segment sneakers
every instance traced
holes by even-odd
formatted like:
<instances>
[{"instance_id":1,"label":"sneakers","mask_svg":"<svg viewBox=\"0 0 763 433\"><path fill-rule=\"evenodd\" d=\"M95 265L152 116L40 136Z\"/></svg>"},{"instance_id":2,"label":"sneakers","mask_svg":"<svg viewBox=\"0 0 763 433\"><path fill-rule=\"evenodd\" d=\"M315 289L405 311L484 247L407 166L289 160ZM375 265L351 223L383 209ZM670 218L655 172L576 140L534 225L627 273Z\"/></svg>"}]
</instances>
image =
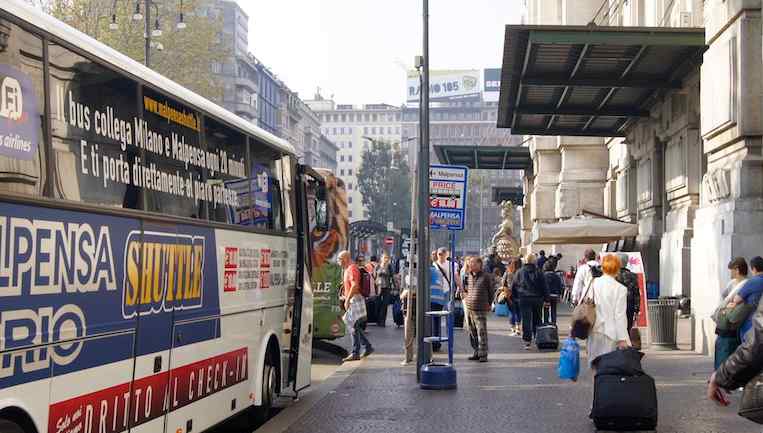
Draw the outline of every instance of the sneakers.
<instances>
[{"instance_id":1,"label":"sneakers","mask_svg":"<svg viewBox=\"0 0 763 433\"><path fill-rule=\"evenodd\" d=\"M407 366L411 364L413 362L411 361L405 360L400 363L401 366Z\"/></svg>"},{"instance_id":2,"label":"sneakers","mask_svg":"<svg viewBox=\"0 0 763 433\"><path fill-rule=\"evenodd\" d=\"M374 351L373 347L370 347L366 349L361 356L363 358L367 357L373 353Z\"/></svg>"},{"instance_id":3,"label":"sneakers","mask_svg":"<svg viewBox=\"0 0 763 433\"><path fill-rule=\"evenodd\" d=\"M531 348L531 344L530 342L526 342L524 345L524 350L530 350Z\"/></svg>"},{"instance_id":4,"label":"sneakers","mask_svg":"<svg viewBox=\"0 0 763 433\"><path fill-rule=\"evenodd\" d=\"M488 362L487 356L482 356L484 357L480 357L479 360L480 363L484 363Z\"/></svg>"},{"instance_id":5,"label":"sneakers","mask_svg":"<svg viewBox=\"0 0 763 433\"><path fill-rule=\"evenodd\" d=\"M467 358L468 360L472 361L476 361L480 359L480 358L475 352L473 355Z\"/></svg>"},{"instance_id":6,"label":"sneakers","mask_svg":"<svg viewBox=\"0 0 763 433\"><path fill-rule=\"evenodd\" d=\"M360 356L354 354L350 354L350 355L342 359L344 360L341 361L346 362L353 361L357 361L361 359Z\"/></svg>"}]
</instances>

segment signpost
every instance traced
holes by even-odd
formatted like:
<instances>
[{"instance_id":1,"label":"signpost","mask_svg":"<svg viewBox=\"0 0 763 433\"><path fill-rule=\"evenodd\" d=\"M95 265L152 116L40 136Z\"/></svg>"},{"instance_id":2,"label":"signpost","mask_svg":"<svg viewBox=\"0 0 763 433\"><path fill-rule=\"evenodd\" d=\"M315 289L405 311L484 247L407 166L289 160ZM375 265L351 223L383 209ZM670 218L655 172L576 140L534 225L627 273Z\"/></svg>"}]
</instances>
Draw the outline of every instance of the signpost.
<instances>
[{"instance_id":1,"label":"signpost","mask_svg":"<svg viewBox=\"0 0 763 433\"><path fill-rule=\"evenodd\" d=\"M439 364L431 362L422 368L422 376L421 387L427 389L450 389L456 387L456 372L453 366L453 343L454 335L453 326L454 296L456 289L456 278L458 274L455 266L455 232L464 230L468 169L462 166L444 165L429 165L429 227L434 230L449 230L450 255L452 259L449 263L451 270L449 297L448 307L446 311L428 311L426 316L445 316L447 321L447 339L436 337L426 337L424 341L433 342L439 342L447 340L448 350L448 364ZM446 283L443 278L442 284Z\"/></svg>"},{"instance_id":2,"label":"signpost","mask_svg":"<svg viewBox=\"0 0 763 433\"><path fill-rule=\"evenodd\" d=\"M432 230L463 230L465 213L468 168L462 166L444 165L430 165L429 173L430 195L429 193L430 208L429 223Z\"/></svg>"}]
</instances>

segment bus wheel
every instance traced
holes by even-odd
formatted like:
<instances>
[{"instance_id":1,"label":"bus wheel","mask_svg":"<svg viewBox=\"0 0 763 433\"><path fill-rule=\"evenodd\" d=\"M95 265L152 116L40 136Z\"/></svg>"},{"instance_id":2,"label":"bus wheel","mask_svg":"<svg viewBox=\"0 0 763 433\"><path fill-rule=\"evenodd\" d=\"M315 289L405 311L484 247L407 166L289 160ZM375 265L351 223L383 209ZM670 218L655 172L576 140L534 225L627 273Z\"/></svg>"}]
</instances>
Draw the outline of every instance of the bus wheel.
<instances>
[{"instance_id":1,"label":"bus wheel","mask_svg":"<svg viewBox=\"0 0 763 433\"><path fill-rule=\"evenodd\" d=\"M276 397L277 376L275 367L270 356L266 356L265 360L265 364L263 368L262 386L261 393L262 391L261 405L255 408L254 415L256 424L262 424L268 420L270 416L273 403Z\"/></svg>"},{"instance_id":2,"label":"bus wheel","mask_svg":"<svg viewBox=\"0 0 763 433\"><path fill-rule=\"evenodd\" d=\"M0 433L25 433L24 429L20 426L14 422L10 421L11 420L0 419Z\"/></svg>"}]
</instances>

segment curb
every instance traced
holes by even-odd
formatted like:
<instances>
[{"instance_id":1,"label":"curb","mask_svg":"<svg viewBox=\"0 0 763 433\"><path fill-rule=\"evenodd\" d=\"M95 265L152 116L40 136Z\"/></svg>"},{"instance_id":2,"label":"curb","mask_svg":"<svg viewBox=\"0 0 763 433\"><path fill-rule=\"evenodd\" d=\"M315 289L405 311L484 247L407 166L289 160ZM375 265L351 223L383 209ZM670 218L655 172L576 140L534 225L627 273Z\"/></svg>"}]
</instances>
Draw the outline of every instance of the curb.
<instances>
[{"instance_id":1,"label":"curb","mask_svg":"<svg viewBox=\"0 0 763 433\"><path fill-rule=\"evenodd\" d=\"M319 385L314 388L311 387L303 396L294 401L289 405L281 410L278 414L253 432L254 433L282 433L296 423L310 410L327 395L342 385L347 378L354 373L355 370L366 364L368 358L363 358L362 360L348 363L343 363L332 375L327 378ZM324 343L332 346L339 347L328 343Z\"/></svg>"},{"instance_id":2,"label":"curb","mask_svg":"<svg viewBox=\"0 0 763 433\"><path fill-rule=\"evenodd\" d=\"M333 354L338 356L341 358L348 357L349 353L345 348L338 345L321 340L313 340L312 346L314 350L315 349Z\"/></svg>"}]
</instances>

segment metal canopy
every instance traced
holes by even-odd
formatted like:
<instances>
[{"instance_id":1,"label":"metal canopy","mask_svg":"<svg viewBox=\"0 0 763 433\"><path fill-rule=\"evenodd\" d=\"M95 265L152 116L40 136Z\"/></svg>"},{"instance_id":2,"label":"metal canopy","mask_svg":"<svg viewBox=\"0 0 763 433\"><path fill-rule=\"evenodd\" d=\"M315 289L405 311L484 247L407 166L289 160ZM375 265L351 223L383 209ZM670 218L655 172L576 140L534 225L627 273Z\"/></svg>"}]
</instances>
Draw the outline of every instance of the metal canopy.
<instances>
[{"instance_id":1,"label":"metal canopy","mask_svg":"<svg viewBox=\"0 0 763 433\"><path fill-rule=\"evenodd\" d=\"M530 155L528 147L479 146L445 145L435 145L434 148L438 158L441 163L451 165L462 165L472 169L513 170L525 170L532 168L532 160Z\"/></svg>"},{"instance_id":2,"label":"metal canopy","mask_svg":"<svg viewBox=\"0 0 763 433\"><path fill-rule=\"evenodd\" d=\"M639 118L646 117L656 94L660 90L681 88L683 78L701 64L701 55L706 50L704 28L560 26L519 26L507 25L506 29L499 106L498 127L511 128L513 134L541 135L624 136L629 125Z\"/></svg>"}]
</instances>

